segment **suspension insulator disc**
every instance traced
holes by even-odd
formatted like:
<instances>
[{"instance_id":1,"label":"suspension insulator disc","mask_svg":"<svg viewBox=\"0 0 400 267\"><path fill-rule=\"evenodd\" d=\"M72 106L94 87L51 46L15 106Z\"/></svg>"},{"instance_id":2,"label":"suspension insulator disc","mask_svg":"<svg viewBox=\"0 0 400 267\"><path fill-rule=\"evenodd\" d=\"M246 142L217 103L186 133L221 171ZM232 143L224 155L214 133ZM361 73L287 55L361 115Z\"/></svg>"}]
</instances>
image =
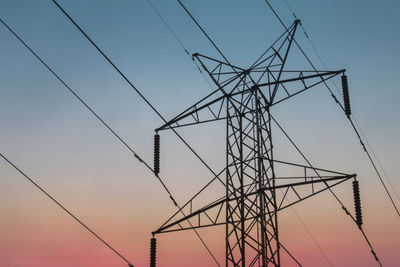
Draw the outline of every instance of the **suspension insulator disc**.
<instances>
[{"instance_id":1,"label":"suspension insulator disc","mask_svg":"<svg viewBox=\"0 0 400 267\"><path fill-rule=\"evenodd\" d=\"M156 244L157 242L155 238L151 238L150 243L150 267L156 267Z\"/></svg>"},{"instance_id":2,"label":"suspension insulator disc","mask_svg":"<svg viewBox=\"0 0 400 267\"><path fill-rule=\"evenodd\" d=\"M345 113L348 118L351 114L351 108L350 103L349 92L347 76L345 75L344 74L341 78L342 80L343 98Z\"/></svg>"},{"instance_id":3,"label":"suspension insulator disc","mask_svg":"<svg viewBox=\"0 0 400 267\"><path fill-rule=\"evenodd\" d=\"M356 220L357 225L360 227L361 227L363 223L361 207L361 203L359 187L359 182L356 180L354 180L353 183L353 191L355 208Z\"/></svg>"},{"instance_id":4,"label":"suspension insulator disc","mask_svg":"<svg viewBox=\"0 0 400 267\"><path fill-rule=\"evenodd\" d=\"M155 174L159 174L160 170L160 135L158 134L157 133L154 137L154 172Z\"/></svg>"}]
</instances>

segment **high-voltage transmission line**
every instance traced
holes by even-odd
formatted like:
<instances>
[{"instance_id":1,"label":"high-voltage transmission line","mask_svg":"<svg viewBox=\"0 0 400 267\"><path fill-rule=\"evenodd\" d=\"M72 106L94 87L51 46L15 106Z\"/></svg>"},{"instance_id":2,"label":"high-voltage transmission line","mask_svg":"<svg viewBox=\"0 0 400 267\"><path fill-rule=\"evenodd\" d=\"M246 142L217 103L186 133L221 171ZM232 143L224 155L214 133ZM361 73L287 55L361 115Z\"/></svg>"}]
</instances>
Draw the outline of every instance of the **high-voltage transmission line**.
<instances>
[{"instance_id":1,"label":"high-voltage transmission line","mask_svg":"<svg viewBox=\"0 0 400 267\"><path fill-rule=\"evenodd\" d=\"M260 57L250 68L246 69L232 65L180 1L177 0L222 56L222 61L198 54L194 54L193 59L198 62L218 88L216 90L168 122L161 115L93 41L54 0L56 5L155 112L163 119L165 124L156 130L155 143L155 164L153 169L137 155L127 143L112 129L8 26L0 20L39 61L107 128L133 153L135 157L157 176L172 200L179 210L153 234L192 229L222 225L226 226L226 266L280 266L280 250L283 249L297 264L302 266L296 259L279 241L277 212L328 189L340 203L345 211L356 223L363 234L376 260L380 263L362 228L361 206L358 181L355 174L347 174L313 167L271 114L272 107L321 83L326 85L326 81L342 73L343 105L332 95L345 112L349 120L351 113L347 82L344 70L332 71L319 71L309 62L314 69L309 71L287 70L286 64L293 42L304 53L294 39L295 32L301 21L297 20L288 28L284 25L286 30ZM213 180L181 208L176 202L159 176L160 166L160 138L158 131L172 129L188 147L215 176ZM223 119L226 123L226 167L216 175L175 130L175 128L215 121ZM304 165L276 160L273 155L272 122L279 127L309 165ZM225 195L204 207L194 208L194 199L217 178L226 188ZM352 216L333 192L331 188L352 178L355 203L355 217ZM134 266L110 246L17 168L12 162L0 155L88 230L129 264ZM150 266L155 266L156 239L152 237ZM297 171L297 175L283 176L280 171L290 169ZM200 236L195 232L218 265L217 261ZM219 178L223 172L226 176L225 182Z\"/></svg>"},{"instance_id":2,"label":"high-voltage transmission line","mask_svg":"<svg viewBox=\"0 0 400 267\"><path fill-rule=\"evenodd\" d=\"M157 173L160 168L159 148L160 142L159 132L171 129L222 120L226 123L226 165L224 169L225 179L225 194L205 206L194 208L194 200L197 195L182 207L187 215L181 217L179 210L152 235L170 232L225 225L226 251L225 249L225 265L237 267L258 266L281 266L281 248L294 258L279 241L278 213L284 209L351 179L355 195L356 221L361 229L362 222L358 183L355 174L349 174L274 159L274 148L272 134L272 125L275 121L271 114L273 107L301 93L338 75L342 75L344 93L348 96L347 78L344 74L345 70L327 71L287 70L286 65L291 49L296 31L300 21L296 20L249 68L242 68L229 63L225 58L221 60L195 53L193 57L202 67L216 85L217 89L157 129L155 139L155 165L154 169ZM156 241L152 238L151 247L151 267L155 267L155 249ZM346 115L350 114L349 100L345 97L344 102ZM287 175L289 169L292 175Z\"/></svg>"}]
</instances>

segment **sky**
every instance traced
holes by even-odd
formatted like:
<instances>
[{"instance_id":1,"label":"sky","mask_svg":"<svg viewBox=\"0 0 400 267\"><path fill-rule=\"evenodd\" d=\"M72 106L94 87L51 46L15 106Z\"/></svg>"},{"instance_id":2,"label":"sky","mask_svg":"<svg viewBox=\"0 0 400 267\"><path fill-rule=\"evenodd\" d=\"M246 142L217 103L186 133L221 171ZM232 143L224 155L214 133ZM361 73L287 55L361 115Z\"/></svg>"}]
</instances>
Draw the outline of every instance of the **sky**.
<instances>
[{"instance_id":1,"label":"sky","mask_svg":"<svg viewBox=\"0 0 400 267\"><path fill-rule=\"evenodd\" d=\"M0 26L0 151L138 267L149 265L149 240L152 234L175 210L167 194L154 176L71 95L10 33L4 26ZM372 1L317 0L301 1L288 0L329 70L347 69L353 113L396 190L400 192L399 167L400 135L400 93L397 78L400 67L399 2L394 0ZM7 23L144 159L152 165L154 129L163 123L54 5L51 1L0 0L0 18ZM212 90L192 61L145 0L95 1L59 0L61 4L135 85L166 118L171 118ZM358 174L364 215L364 228L384 266L400 266L400 222L348 121L324 87L317 87L282 104L273 113L311 161L318 167ZM124 262L74 221L5 162L0 160L0 267L48 267L127 266ZM318 247L322 249L332 266L377 266L357 227L351 222L331 195L325 193L303 202L279 215L281 241L306 266L330 266ZM186 1L184 3L221 49L231 62L239 66L250 66L257 56L284 31L263 0L243 1ZM188 149L170 132L162 132L161 175L179 203L183 203L212 178L210 173ZM181 232L158 236L158 264L164 267L211 267L215 264L192 232ZM216 51L175 1L151 0L191 54L197 52L218 58ZM208 124L184 129L179 131L214 170L223 169L225 158L223 125ZM224 230L219 228L199 231L220 262L224 259ZM278 129L274 129L276 156L283 159L299 160ZM346 182L333 190L353 212L351 182ZM294 20L290 10L282 0L270 0L287 26ZM312 47L300 29L296 38L315 64L324 69ZM294 49L293 57L295 64L310 68ZM400 207L398 195L389 187L396 203ZM295 266L285 256L283 266ZM299 218L304 222L309 232L303 226Z\"/></svg>"}]
</instances>

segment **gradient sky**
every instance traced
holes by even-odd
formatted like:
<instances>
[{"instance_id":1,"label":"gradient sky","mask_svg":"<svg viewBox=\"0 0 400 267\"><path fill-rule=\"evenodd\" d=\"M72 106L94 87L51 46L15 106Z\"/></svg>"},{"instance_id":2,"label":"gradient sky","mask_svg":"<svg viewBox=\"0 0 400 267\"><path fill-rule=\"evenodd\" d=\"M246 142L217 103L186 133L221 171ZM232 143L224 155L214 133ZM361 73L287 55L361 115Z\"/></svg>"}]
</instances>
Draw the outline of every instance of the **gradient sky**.
<instances>
[{"instance_id":1,"label":"gradient sky","mask_svg":"<svg viewBox=\"0 0 400 267\"><path fill-rule=\"evenodd\" d=\"M148 266L149 235L175 210L166 193L148 170L143 167L4 27L0 27L0 150L137 266ZM398 158L400 149L400 92L397 80L400 64L399 0L372 1L318 0L301 1L287 0L298 15L329 69L347 69L353 112L390 177L396 190L400 191ZM168 118L181 111L211 90L200 73L145 0L116 1L94 0L89 1L59 0L61 4L145 95ZM146 160L152 164L153 129L161 125L161 121L127 85L49 0L0 0L0 15L73 88ZM348 122L323 87L318 87L281 105L275 112L277 118L316 166L359 174L366 231L385 267L400 266L400 223ZM44 196L4 161L0 161L0 267L84 267L127 266L123 262ZM234 64L247 67L283 30L263 0L239 1L185 1L186 5ZM322 194L295 207L297 212L334 266L377 266L360 234L329 194ZM210 179L210 174L173 134L162 133L162 175L178 201L182 203ZM184 232L159 236L158 261L162 267L210 267L215 265L192 232ZM280 214L281 240L305 266L329 266L324 258L291 209ZM216 52L175 1L152 1L191 53L197 52L217 58ZM215 170L222 169L224 161L224 132L219 124L181 130L182 134ZM200 231L221 262L224 256L224 233L220 229ZM276 153L281 158L297 160L276 128ZM351 184L346 183L334 189L348 207L353 208ZM272 4L288 25L294 20L283 0L271 0ZM297 38L317 66L322 66L300 30ZM399 206L400 200L393 195Z\"/></svg>"}]
</instances>

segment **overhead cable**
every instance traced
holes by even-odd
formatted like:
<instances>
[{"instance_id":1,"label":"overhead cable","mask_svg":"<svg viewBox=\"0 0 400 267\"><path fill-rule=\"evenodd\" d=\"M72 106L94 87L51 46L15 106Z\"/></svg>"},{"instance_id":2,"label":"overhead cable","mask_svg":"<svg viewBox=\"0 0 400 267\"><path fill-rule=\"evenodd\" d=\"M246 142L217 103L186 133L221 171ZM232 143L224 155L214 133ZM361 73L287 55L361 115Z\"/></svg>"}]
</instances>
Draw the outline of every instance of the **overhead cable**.
<instances>
[{"instance_id":1,"label":"overhead cable","mask_svg":"<svg viewBox=\"0 0 400 267\"><path fill-rule=\"evenodd\" d=\"M328 187L328 189L341 206L344 211L358 227L371 250L371 252L376 260L381 267L382 265L365 232L363 228L357 224L357 221L344 204L332 189L332 188ZM309 160L305 155L300 149L294 141L283 128L271 114L271 118L285 136L298 152L301 156L307 163L312 170L316 173L318 177L322 180L322 178L315 167L313 166Z\"/></svg>"},{"instance_id":2,"label":"overhead cable","mask_svg":"<svg viewBox=\"0 0 400 267\"><path fill-rule=\"evenodd\" d=\"M184 50L189 56L189 54L188 49L185 47L182 41L163 17L161 14L151 2L151 0L147 0L154 11L165 25L179 44ZM332 264L325 253L322 248L313 236L308 228L304 222L299 216L296 211L294 207L292 207L292 209L306 231L317 247L329 265L332 266ZM186 12L205 35L207 38L220 54L228 61L225 57L221 50L217 47L215 43L209 36L205 31L204 29L199 23L191 14L187 8L183 5L181 1L178 1L181 6L183 7ZM301 266L297 260L291 255L292 258ZM206 79L207 83L208 81L204 75L202 76ZM196 63L195 61L194 61L197 67L199 68ZM203 73L201 70L199 72ZM192 200L193 199L191 199L188 203ZM210 85L209 83L210 87L213 87Z\"/></svg>"},{"instance_id":3,"label":"overhead cable","mask_svg":"<svg viewBox=\"0 0 400 267\"><path fill-rule=\"evenodd\" d=\"M97 119L117 138L129 151L133 153L134 157L142 163L154 174L154 171L150 165L141 158L126 141L123 140L108 124L92 109L77 93L65 82L61 79L59 75L44 62L44 60L39 57L14 31L3 21L1 21L14 36L34 55L53 75L73 94ZM168 193L171 200L174 204L176 206L179 208L179 206L174 198L172 194L163 181L159 175L155 175L166 191ZM194 228L194 231L202 243L206 248L209 253L212 254L210 250L196 230ZM138 94L142 96L142 98L146 100L149 105L156 111L154 107L144 97L137 89ZM213 259L216 261L215 255L212 255ZM127 81L131 84L126 78L125 76L124 76ZM106 55L103 53L104 57ZM111 64L115 67L116 69L115 65ZM135 87L132 85L133 89ZM161 116L158 112L159 116ZM119 74L123 75L122 73ZM183 212L180 213L184 214Z\"/></svg>"},{"instance_id":4,"label":"overhead cable","mask_svg":"<svg viewBox=\"0 0 400 267\"><path fill-rule=\"evenodd\" d=\"M115 249L107 242L96 233L65 207L57 200L44 189L36 182L30 177L26 174L18 167L12 162L4 155L0 152L0 156L26 179L31 183L50 199L50 200L56 204L71 217L88 231L95 237L99 240L106 246L127 263L130 267L134 267L134 265L128 260L119 252ZM4 23L0 17L0 21L4 24Z\"/></svg>"},{"instance_id":5,"label":"overhead cable","mask_svg":"<svg viewBox=\"0 0 400 267\"><path fill-rule=\"evenodd\" d=\"M225 56L215 43L206 32L202 26L199 23L193 16L190 12L183 4L180 0L177 0L181 6L190 17L203 33L219 53L226 61L228 63L229 63L228 59ZM298 215L295 209L292 206L292 209L299 220L307 232L322 254L324 258L331 267L332 265L327 256L309 230L304 222ZM166 21L157 10L151 3L151 0L147 0L151 5L154 10L158 15L177 40L182 47L187 51L188 50L184 47L182 42L174 32L171 27L170 27ZM298 263L298 262L294 257L293 259Z\"/></svg>"},{"instance_id":6,"label":"overhead cable","mask_svg":"<svg viewBox=\"0 0 400 267\"><path fill-rule=\"evenodd\" d=\"M111 60L95 43L86 33L59 4L54 0L52 0L53 2L59 9L69 20L85 37L96 49L113 67L119 74L129 85L150 107L166 124L167 121L161 114L149 101L133 84L122 72ZM199 155L188 143L176 130L172 128L172 130L178 137L189 149L206 167L208 169L212 172L212 174L216 176L216 174L211 168ZM223 185L225 183L220 179L218 179Z\"/></svg>"},{"instance_id":7,"label":"overhead cable","mask_svg":"<svg viewBox=\"0 0 400 267\"><path fill-rule=\"evenodd\" d=\"M356 134L358 139L366 154L384 189L386 194L388 197L396 213L400 218L400 212L393 199L377 167L365 145L358 130L355 125L352 119L352 116L348 116L348 119L351 123L352 127ZM325 81L323 83L330 93L335 102L339 105L341 109L345 112L344 106L340 103L335 95L331 89ZM282 20L271 5L268 0L264 0L279 21L288 33L288 29ZM293 40L301 52L305 57L314 70L318 72L316 68L304 51L300 46L296 40ZM317 54L320 60L323 64L322 57L319 54L315 46L311 41L307 33L305 32L304 27L302 27L307 39L309 40L314 50ZM397 191L394 188L388 176L387 179L392 186L393 189L396 193L398 195ZM327 66L323 63L325 70ZM338 90L336 83L334 83L337 90ZM292 12L296 18L298 17Z\"/></svg>"},{"instance_id":8,"label":"overhead cable","mask_svg":"<svg viewBox=\"0 0 400 267\"><path fill-rule=\"evenodd\" d=\"M367 145L369 149L372 153L374 158L378 164L380 168L384 174L386 179L390 186L392 190L395 194L398 200L400 201L400 195L396 188L394 186L390 178L385 169L381 163L373 148L370 144L367 138L357 120L354 114L351 115L353 121L354 121L356 128L359 130L362 137ZM316 46L312 40L310 36L306 31L302 22L300 25L306 38L309 42L314 52L317 56L324 69L327 70L327 67L318 50ZM287 6L291 11L295 19L297 19L297 16L287 0L285 0ZM333 84L337 91L340 96L342 94L341 93L335 81L336 80L332 80ZM377 173L378 176L382 176L381 175ZM398 211L397 207L395 211Z\"/></svg>"}]
</instances>

